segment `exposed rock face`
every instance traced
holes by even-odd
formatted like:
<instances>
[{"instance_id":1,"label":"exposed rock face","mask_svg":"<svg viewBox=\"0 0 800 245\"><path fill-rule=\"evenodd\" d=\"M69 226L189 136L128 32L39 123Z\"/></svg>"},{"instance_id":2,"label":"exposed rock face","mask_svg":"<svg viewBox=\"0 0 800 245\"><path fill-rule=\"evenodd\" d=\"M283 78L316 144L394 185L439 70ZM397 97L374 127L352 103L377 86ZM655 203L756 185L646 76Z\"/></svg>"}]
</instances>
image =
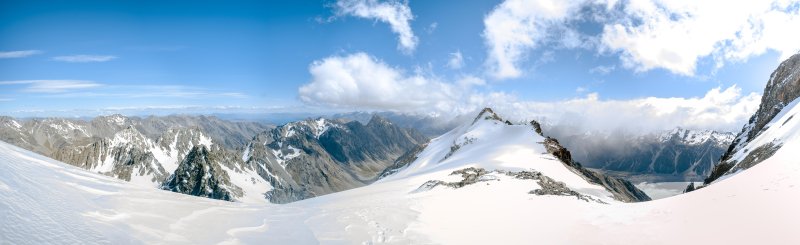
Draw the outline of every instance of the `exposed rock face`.
<instances>
[{"instance_id":1,"label":"exposed rock face","mask_svg":"<svg viewBox=\"0 0 800 245\"><path fill-rule=\"evenodd\" d=\"M613 194L616 199L625 202L634 202L647 201L651 200L645 193L637 188L628 181L621 179L612 177L586 169L580 163L573 160L571 154L567 149L560 145L557 140L547 136L543 144L548 152L548 153L552 154L573 172L577 174L589 182L603 186L610 192Z\"/></svg>"},{"instance_id":2,"label":"exposed rock face","mask_svg":"<svg viewBox=\"0 0 800 245\"><path fill-rule=\"evenodd\" d=\"M460 175L462 180L455 182L447 182L439 180L431 180L424 183L414 191L418 192L430 190L438 186L444 186L452 188L459 188L481 182L494 181L500 181L494 174L500 174L510 176L519 179L536 181L540 188L530 191L529 194L542 195L573 196L583 201L605 203L590 196L584 195L569 188L562 182L557 181L536 171L521 171L517 172L500 170L488 171L482 168L470 167L454 171L449 175Z\"/></svg>"},{"instance_id":3,"label":"exposed rock face","mask_svg":"<svg viewBox=\"0 0 800 245\"><path fill-rule=\"evenodd\" d=\"M362 186L373 182L403 154L427 141L425 137L413 130L403 129L376 115L365 125L357 121L346 122L338 120L330 120L322 118L291 123L261 133L252 139L242 156L247 162L264 168L269 174L268 179L274 188L267 195L270 201L276 203L285 203Z\"/></svg>"},{"instance_id":4,"label":"exposed rock face","mask_svg":"<svg viewBox=\"0 0 800 245\"><path fill-rule=\"evenodd\" d=\"M544 136L542 132L541 124L538 122L534 120L533 120L531 121L530 122L531 126L534 128L535 132L541 136Z\"/></svg>"},{"instance_id":5,"label":"exposed rock face","mask_svg":"<svg viewBox=\"0 0 800 245\"><path fill-rule=\"evenodd\" d=\"M217 156L210 152L206 146L203 145L199 146L194 146L178 167L175 172L163 185L163 189L191 195L223 200L232 201L235 194L230 191L236 192L235 187L230 184L230 178L225 171L221 169L219 164L215 164ZM238 190L240 196L241 190Z\"/></svg>"},{"instance_id":6,"label":"exposed rock face","mask_svg":"<svg viewBox=\"0 0 800 245\"><path fill-rule=\"evenodd\" d=\"M686 188L683 192L684 193L686 193L696 190L696 188L694 184L694 182L691 182Z\"/></svg>"},{"instance_id":7,"label":"exposed rock face","mask_svg":"<svg viewBox=\"0 0 800 245\"><path fill-rule=\"evenodd\" d=\"M708 178L705 179L704 183L709 184L720 177L738 170L748 168L771 156L780 146L780 144L772 144L766 148L759 147L758 150L754 150L745 157L745 164L741 164L735 159L731 159L733 155L740 151L752 140L765 130L768 123L789 103L800 97L800 54L796 54L782 62L779 66L771 75L763 93L759 108L730 145L718 164L713 169Z\"/></svg>"},{"instance_id":8,"label":"exposed rock face","mask_svg":"<svg viewBox=\"0 0 800 245\"><path fill-rule=\"evenodd\" d=\"M395 160L392 165L388 167L379 175L379 179L390 175L400 170L417 159L417 155L423 151L428 144L426 143L418 146L408 151Z\"/></svg>"}]
</instances>

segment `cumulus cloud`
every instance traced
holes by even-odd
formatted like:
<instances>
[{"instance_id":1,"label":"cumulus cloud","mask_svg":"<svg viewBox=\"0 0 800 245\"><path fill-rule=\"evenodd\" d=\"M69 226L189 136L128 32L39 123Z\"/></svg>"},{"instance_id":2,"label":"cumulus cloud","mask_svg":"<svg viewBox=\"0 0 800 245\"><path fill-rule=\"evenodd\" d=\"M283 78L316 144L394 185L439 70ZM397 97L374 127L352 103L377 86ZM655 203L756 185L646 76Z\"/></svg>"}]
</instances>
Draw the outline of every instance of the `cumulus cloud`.
<instances>
[{"instance_id":1,"label":"cumulus cloud","mask_svg":"<svg viewBox=\"0 0 800 245\"><path fill-rule=\"evenodd\" d=\"M794 31L800 24L800 9L797 1L745 1L733 3L722 0L696 1L656 1L630 1L622 7L623 17L605 25L602 34L602 44L605 49L621 52L623 65L638 71L645 71L655 68L662 68L678 74L687 75L694 75L697 62L700 58L712 56L720 66L726 60L740 60L772 50L779 52L782 60L797 52L800 47L800 33Z\"/></svg>"},{"instance_id":2,"label":"cumulus cloud","mask_svg":"<svg viewBox=\"0 0 800 245\"><path fill-rule=\"evenodd\" d=\"M299 88L299 95L301 100L307 104L330 106L342 108L379 110L402 111L413 112L418 111L454 113L464 113L473 108L472 103L487 103L490 99L482 97L487 96L498 98L504 96L499 94L490 95L474 92L471 88L484 84L482 79L470 76L463 77L455 82L447 82L432 76L428 76L418 73L410 74L400 69L392 67L381 61L365 53L356 53L345 56L334 56L313 62L310 67L311 81Z\"/></svg>"},{"instance_id":3,"label":"cumulus cloud","mask_svg":"<svg viewBox=\"0 0 800 245\"><path fill-rule=\"evenodd\" d=\"M392 31L398 35L399 44L397 48L406 53L410 53L414 51L418 43L418 39L413 32L409 22L414 19L414 17L407 3L402 3L396 0L391 0L384 2L380 2L376 0L340 0L335 3L334 7L336 14L341 16L348 15L363 18L372 19L386 23L390 25ZM435 29L436 24L434 23L431 28Z\"/></svg>"},{"instance_id":4,"label":"cumulus cloud","mask_svg":"<svg viewBox=\"0 0 800 245\"><path fill-rule=\"evenodd\" d=\"M58 93L81 89L92 88L102 86L101 84L90 81L74 80L18 80L16 81L0 81L0 85L26 85L26 87L21 90L22 92L39 93Z\"/></svg>"},{"instance_id":5,"label":"cumulus cloud","mask_svg":"<svg viewBox=\"0 0 800 245\"><path fill-rule=\"evenodd\" d=\"M562 28L554 31L554 28L563 26L566 21L573 18L581 5L581 1L539 0L506 0L494 8L484 19L485 28L483 32L483 37L488 48L488 58L487 63L491 75L498 79L514 78L522 75L522 71L518 67L518 63L526 58L529 52L543 43L554 33L561 33L562 40L565 45L572 47L580 45L579 36L577 32Z\"/></svg>"},{"instance_id":6,"label":"cumulus cloud","mask_svg":"<svg viewBox=\"0 0 800 245\"><path fill-rule=\"evenodd\" d=\"M687 0L670 1L654 0L620 1L613 0L577 1L533 0L505 0L494 8L484 19L483 37L487 47L488 57L486 64L490 74L499 79L520 77L524 72L521 67L525 61L537 59L529 56L535 49L587 48L594 49L603 54L619 54L621 63L624 68L642 72L658 68L689 77L695 75L697 64L701 59L710 58L718 68L729 62L738 62L771 51L777 52L782 60L800 51L800 33L794 31L800 24L800 0L784 0L748 1L732 3L722 0L695 1ZM603 27L599 34L582 33L578 27L587 22Z\"/></svg>"},{"instance_id":7,"label":"cumulus cloud","mask_svg":"<svg viewBox=\"0 0 800 245\"><path fill-rule=\"evenodd\" d=\"M52 60L57 61L67 62L74 63L101 62L105 62L110 61L117 58L116 56L106 55L72 55L70 56L57 56L52 58Z\"/></svg>"},{"instance_id":8,"label":"cumulus cloud","mask_svg":"<svg viewBox=\"0 0 800 245\"><path fill-rule=\"evenodd\" d=\"M21 58L30 56L43 53L39 50L21 50L19 51L10 51L0 52L0 58Z\"/></svg>"},{"instance_id":9,"label":"cumulus cloud","mask_svg":"<svg viewBox=\"0 0 800 245\"><path fill-rule=\"evenodd\" d=\"M461 52L460 51L456 51L456 52L450 54L450 58L448 61L447 66L452 69L456 70L462 68L464 64L463 56Z\"/></svg>"}]
</instances>

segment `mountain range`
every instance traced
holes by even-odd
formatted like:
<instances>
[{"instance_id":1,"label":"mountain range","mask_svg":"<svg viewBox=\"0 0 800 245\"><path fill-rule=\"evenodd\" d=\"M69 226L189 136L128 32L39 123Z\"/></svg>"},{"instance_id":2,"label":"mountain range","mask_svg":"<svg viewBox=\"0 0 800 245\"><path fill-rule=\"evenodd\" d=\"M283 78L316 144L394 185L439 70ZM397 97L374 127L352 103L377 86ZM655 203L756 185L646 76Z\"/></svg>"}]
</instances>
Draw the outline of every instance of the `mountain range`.
<instances>
[{"instance_id":1,"label":"mountain range","mask_svg":"<svg viewBox=\"0 0 800 245\"><path fill-rule=\"evenodd\" d=\"M399 156L428 139L412 130L400 128L377 116L366 124L338 120L312 119L290 123L276 127L256 123L234 122L204 116L126 117L121 115L99 116L89 121L57 118L18 120L8 117L0 118L0 139L53 158L88 170L137 184L198 196L233 201L284 203L357 187L370 183Z\"/></svg>"}]
</instances>

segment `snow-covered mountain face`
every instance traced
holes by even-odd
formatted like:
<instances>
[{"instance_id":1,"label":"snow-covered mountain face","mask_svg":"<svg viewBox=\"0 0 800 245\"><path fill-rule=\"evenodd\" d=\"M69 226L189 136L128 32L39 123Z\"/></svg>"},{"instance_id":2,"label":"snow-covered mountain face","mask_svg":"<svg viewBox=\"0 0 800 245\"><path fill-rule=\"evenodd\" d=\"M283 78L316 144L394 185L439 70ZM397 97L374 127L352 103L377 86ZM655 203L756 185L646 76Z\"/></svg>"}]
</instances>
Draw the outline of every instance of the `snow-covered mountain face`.
<instances>
[{"instance_id":1,"label":"snow-covered mountain face","mask_svg":"<svg viewBox=\"0 0 800 245\"><path fill-rule=\"evenodd\" d=\"M604 203L620 201L626 202L647 201L649 197L630 183L620 179L609 177L585 168L571 158L571 153L555 139L544 136L538 123L534 121L524 125L515 125L502 119L490 109L486 108L473 121L459 127L433 140L405 166L395 166L382 181L401 179L416 181L427 179L416 191L428 191L435 188L458 188L486 181L487 185L496 181L518 183L524 185L538 184L540 188L534 188L520 194L573 196L580 200Z\"/></svg>"},{"instance_id":2,"label":"snow-covered mountain face","mask_svg":"<svg viewBox=\"0 0 800 245\"><path fill-rule=\"evenodd\" d=\"M782 147L760 164L718 183L690 193L654 201L635 203L619 203L607 189L590 183L559 161L565 154L552 145L550 154L544 137L539 136L532 125L509 125L493 120L482 120L434 140L418 154L411 154L415 160L374 184L284 205L267 205L225 202L157 190L89 172L7 144L0 141L0 220L0 243L17 244L45 244L49 243L94 244L140 243L151 244L310 244L326 243L347 244L607 244L689 244L706 241L722 244L800 243L795 229L800 226L800 212L793 212L800 204L800 166L795 149L800 148L800 129L794 119L786 121ZM186 170L205 171L203 161L214 158L194 146L197 155ZM222 179L211 176L186 183L208 183ZM741 212L756 208L759 212ZM450 154L453 145L460 145Z\"/></svg>"},{"instance_id":3,"label":"snow-covered mountain face","mask_svg":"<svg viewBox=\"0 0 800 245\"><path fill-rule=\"evenodd\" d=\"M724 176L728 176L753 166L768 158L784 145L787 137L791 137L799 129L793 127L797 120L791 121L797 111L798 96L800 98L800 54L796 54L782 62L779 66L771 75L765 88L759 108L736 137L709 176L704 182L709 184Z\"/></svg>"},{"instance_id":4,"label":"snow-covered mountain face","mask_svg":"<svg viewBox=\"0 0 800 245\"><path fill-rule=\"evenodd\" d=\"M356 121L347 122L321 118L289 123L261 133L253 138L241 155L243 160L252 165L259 166L265 177L275 188L266 194L271 202L284 203L362 186L373 182L390 165L401 155L428 141L425 137L415 131L401 128L378 116L374 116L366 125Z\"/></svg>"},{"instance_id":5,"label":"snow-covered mountain face","mask_svg":"<svg viewBox=\"0 0 800 245\"><path fill-rule=\"evenodd\" d=\"M565 130L554 130L554 135L559 138L566 147L572 150L574 158L588 167L603 170L611 174L629 177L643 181L700 181L708 175L735 136L733 133L708 130L692 130L680 128L671 130L641 135L627 134L620 132L591 133L575 134L571 131Z\"/></svg>"}]
</instances>

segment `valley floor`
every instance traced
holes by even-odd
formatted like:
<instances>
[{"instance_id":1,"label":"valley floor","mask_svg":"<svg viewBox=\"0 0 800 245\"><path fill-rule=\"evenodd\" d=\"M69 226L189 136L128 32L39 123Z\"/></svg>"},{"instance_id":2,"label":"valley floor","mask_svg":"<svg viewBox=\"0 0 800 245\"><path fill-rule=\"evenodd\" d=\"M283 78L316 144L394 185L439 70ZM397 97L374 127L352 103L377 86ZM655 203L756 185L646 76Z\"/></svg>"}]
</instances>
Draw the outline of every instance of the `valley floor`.
<instances>
[{"instance_id":1,"label":"valley floor","mask_svg":"<svg viewBox=\"0 0 800 245\"><path fill-rule=\"evenodd\" d=\"M796 142L789 142L771 158L734 177L690 193L648 202L599 204L582 201L570 196L538 196L527 194L534 184L507 180L474 184L458 189L439 188L424 192L413 192L423 182L394 180L384 181L366 187L310 199L286 205L246 204L212 200L136 186L113 178L97 175L35 154L5 143L0 143L0 243L21 244L137 244L141 243L182 244L345 244L408 243L463 244L695 244L800 244L797 228L800 220L800 163L792 149L800 149Z\"/></svg>"}]
</instances>

